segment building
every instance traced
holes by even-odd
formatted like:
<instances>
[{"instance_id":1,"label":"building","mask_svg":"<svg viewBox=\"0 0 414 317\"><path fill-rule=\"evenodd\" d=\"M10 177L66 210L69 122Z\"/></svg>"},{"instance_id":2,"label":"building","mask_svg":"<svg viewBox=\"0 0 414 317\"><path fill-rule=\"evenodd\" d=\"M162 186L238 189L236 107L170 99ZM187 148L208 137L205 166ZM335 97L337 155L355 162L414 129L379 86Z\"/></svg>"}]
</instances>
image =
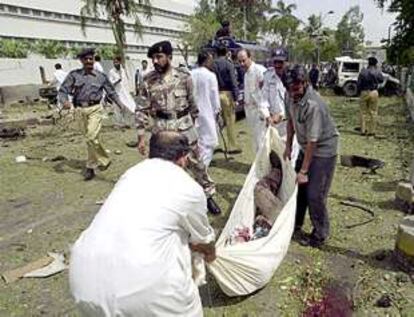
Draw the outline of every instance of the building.
<instances>
[{"instance_id":1,"label":"building","mask_svg":"<svg viewBox=\"0 0 414 317\"><path fill-rule=\"evenodd\" d=\"M386 62L387 58L387 56L386 49L380 46L366 46L365 49L366 55L365 53L366 58L371 57L373 57L372 56L377 58L380 64Z\"/></svg>"},{"instance_id":2,"label":"building","mask_svg":"<svg viewBox=\"0 0 414 317\"><path fill-rule=\"evenodd\" d=\"M103 18L88 18L86 22L86 31L84 35L80 27L80 10L82 6L81 0L0 0L0 38L26 39L32 41L43 39L60 41L69 47L77 46L81 47L106 45L115 43L109 23ZM193 11L192 1L182 0L151 0L152 10L152 16L149 20L145 18L144 13L140 14L143 30L142 38L137 37L133 30L132 20L127 21L126 29L127 45L127 55L132 59L140 59L145 57L148 47L155 42L169 39L176 48L185 27L186 20Z\"/></svg>"}]
</instances>

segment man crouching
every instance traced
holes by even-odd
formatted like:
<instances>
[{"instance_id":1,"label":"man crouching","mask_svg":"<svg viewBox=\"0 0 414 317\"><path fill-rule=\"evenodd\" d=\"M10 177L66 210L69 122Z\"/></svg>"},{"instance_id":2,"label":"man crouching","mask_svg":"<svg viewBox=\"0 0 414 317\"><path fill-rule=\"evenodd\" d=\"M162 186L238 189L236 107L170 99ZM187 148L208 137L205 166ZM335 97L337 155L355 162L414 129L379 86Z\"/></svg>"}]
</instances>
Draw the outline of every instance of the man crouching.
<instances>
[{"instance_id":1,"label":"man crouching","mask_svg":"<svg viewBox=\"0 0 414 317\"><path fill-rule=\"evenodd\" d=\"M72 250L70 270L70 284L73 295L81 312L89 316L202 316L202 307L197 287L192 279L191 260L191 250L201 253L208 262L215 260L214 232L207 219L206 197L202 188L184 170L187 164L190 147L188 140L184 135L176 132L164 131L151 136L149 158L129 169L120 179L93 221L76 242Z\"/></svg>"}]
</instances>

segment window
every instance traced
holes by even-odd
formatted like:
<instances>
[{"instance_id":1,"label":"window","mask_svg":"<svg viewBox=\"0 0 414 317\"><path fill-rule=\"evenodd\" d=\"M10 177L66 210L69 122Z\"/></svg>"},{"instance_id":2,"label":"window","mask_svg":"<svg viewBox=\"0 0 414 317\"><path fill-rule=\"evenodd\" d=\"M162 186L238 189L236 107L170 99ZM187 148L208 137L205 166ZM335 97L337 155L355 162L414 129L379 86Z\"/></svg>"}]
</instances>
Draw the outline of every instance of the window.
<instances>
[{"instance_id":1,"label":"window","mask_svg":"<svg viewBox=\"0 0 414 317\"><path fill-rule=\"evenodd\" d=\"M13 13L17 13L18 11L17 7L9 6L8 7L8 11Z\"/></svg>"},{"instance_id":2,"label":"window","mask_svg":"<svg viewBox=\"0 0 414 317\"><path fill-rule=\"evenodd\" d=\"M344 62L342 68L342 72L359 73L359 68L360 64L358 63Z\"/></svg>"},{"instance_id":3,"label":"window","mask_svg":"<svg viewBox=\"0 0 414 317\"><path fill-rule=\"evenodd\" d=\"M0 11L5 11L5 6L0 4Z\"/></svg>"},{"instance_id":4,"label":"window","mask_svg":"<svg viewBox=\"0 0 414 317\"><path fill-rule=\"evenodd\" d=\"M45 17L51 17L52 15L52 13L50 12L44 11L43 14Z\"/></svg>"},{"instance_id":5,"label":"window","mask_svg":"<svg viewBox=\"0 0 414 317\"><path fill-rule=\"evenodd\" d=\"M37 10L32 10L32 14L35 16L41 16L41 11Z\"/></svg>"},{"instance_id":6,"label":"window","mask_svg":"<svg viewBox=\"0 0 414 317\"><path fill-rule=\"evenodd\" d=\"M62 19L62 14L56 13L54 13L54 18L58 19Z\"/></svg>"},{"instance_id":7,"label":"window","mask_svg":"<svg viewBox=\"0 0 414 317\"><path fill-rule=\"evenodd\" d=\"M22 14L30 14L30 10L26 8L21 8L20 10Z\"/></svg>"}]
</instances>

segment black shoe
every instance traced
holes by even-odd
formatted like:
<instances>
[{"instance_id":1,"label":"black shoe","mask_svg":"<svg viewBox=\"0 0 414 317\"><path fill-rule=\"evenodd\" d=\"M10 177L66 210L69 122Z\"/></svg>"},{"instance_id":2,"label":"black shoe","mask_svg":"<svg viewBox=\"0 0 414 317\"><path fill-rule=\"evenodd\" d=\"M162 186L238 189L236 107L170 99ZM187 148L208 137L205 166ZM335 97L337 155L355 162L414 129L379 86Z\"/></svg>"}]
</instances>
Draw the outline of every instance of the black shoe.
<instances>
[{"instance_id":1,"label":"black shoe","mask_svg":"<svg viewBox=\"0 0 414 317\"><path fill-rule=\"evenodd\" d=\"M109 163L107 165L103 166L99 166L98 169L101 171L103 171L107 170L110 166L112 162L110 160Z\"/></svg>"},{"instance_id":2,"label":"black shoe","mask_svg":"<svg viewBox=\"0 0 414 317\"><path fill-rule=\"evenodd\" d=\"M296 241L298 243L303 246L309 246L310 244L310 240L309 235L305 233L302 229L295 229L294 234L293 232L292 240Z\"/></svg>"},{"instance_id":3,"label":"black shoe","mask_svg":"<svg viewBox=\"0 0 414 317\"><path fill-rule=\"evenodd\" d=\"M84 180L87 181L92 180L95 176L95 174L94 169L88 168L87 167L84 173Z\"/></svg>"},{"instance_id":4,"label":"black shoe","mask_svg":"<svg viewBox=\"0 0 414 317\"><path fill-rule=\"evenodd\" d=\"M321 238L317 237L314 233L312 233L309 238L309 246L316 248L319 248L323 246L326 240L326 239Z\"/></svg>"},{"instance_id":5,"label":"black shoe","mask_svg":"<svg viewBox=\"0 0 414 317\"><path fill-rule=\"evenodd\" d=\"M214 215L217 215L221 213L221 209L220 208L211 196L207 200L207 207L208 211Z\"/></svg>"}]
</instances>

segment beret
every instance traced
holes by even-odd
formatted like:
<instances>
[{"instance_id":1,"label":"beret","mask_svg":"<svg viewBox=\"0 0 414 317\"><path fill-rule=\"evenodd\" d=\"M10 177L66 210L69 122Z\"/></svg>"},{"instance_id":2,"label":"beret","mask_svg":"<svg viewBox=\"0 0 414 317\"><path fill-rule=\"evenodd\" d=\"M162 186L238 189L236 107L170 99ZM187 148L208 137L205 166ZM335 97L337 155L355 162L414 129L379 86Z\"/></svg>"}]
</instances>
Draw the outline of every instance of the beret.
<instances>
[{"instance_id":1,"label":"beret","mask_svg":"<svg viewBox=\"0 0 414 317\"><path fill-rule=\"evenodd\" d=\"M168 41L162 41L154 44L149 48L147 56L149 57L147 58L152 58L153 54L159 53L163 53L167 55L172 55L173 49L171 43Z\"/></svg>"},{"instance_id":2,"label":"beret","mask_svg":"<svg viewBox=\"0 0 414 317\"><path fill-rule=\"evenodd\" d=\"M287 61L288 59L288 53L286 49L284 48L276 48L272 53L271 58L272 56L272 60L277 61Z\"/></svg>"}]
</instances>

